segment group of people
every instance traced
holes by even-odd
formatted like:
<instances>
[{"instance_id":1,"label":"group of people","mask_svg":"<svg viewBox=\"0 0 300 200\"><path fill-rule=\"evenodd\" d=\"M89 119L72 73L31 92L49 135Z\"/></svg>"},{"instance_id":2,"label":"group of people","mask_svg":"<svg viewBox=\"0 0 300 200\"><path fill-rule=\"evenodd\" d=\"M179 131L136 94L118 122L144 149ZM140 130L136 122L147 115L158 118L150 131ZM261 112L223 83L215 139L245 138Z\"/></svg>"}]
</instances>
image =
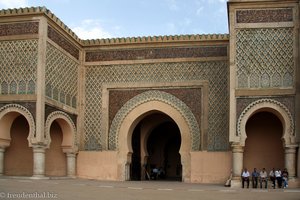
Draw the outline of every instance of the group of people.
<instances>
[{"instance_id":1,"label":"group of people","mask_svg":"<svg viewBox=\"0 0 300 200\"><path fill-rule=\"evenodd\" d=\"M151 171L150 178L153 180L160 179L164 179L165 177L165 172L161 166L160 168L154 167Z\"/></svg>"},{"instance_id":2,"label":"group of people","mask_svg":"<svg viewBox=\"0 0 300 200\"><path fill-rule=\"evenodd\" d=\"M260 188L262 188L264 182L265 184L265 188L268 188L268 177L272 182L272 186L275 190L276 184L277 181L277 188L287 188L288 186L288 172L286 168L282 171L279 169L275 170L274 168L270 171L269 176L267 172L264 167L259 173L255 167L253 171L250 176L250 174L246 167L242 173L241 178L242 176L242 187L244 188L245 184L244 186L245 181L247 184L247 188L249 188L250 178L251 177L252 182L252 186L253 188L257 188L258 186L258 180L260 183Z\"/></svg>"}]
</instances>

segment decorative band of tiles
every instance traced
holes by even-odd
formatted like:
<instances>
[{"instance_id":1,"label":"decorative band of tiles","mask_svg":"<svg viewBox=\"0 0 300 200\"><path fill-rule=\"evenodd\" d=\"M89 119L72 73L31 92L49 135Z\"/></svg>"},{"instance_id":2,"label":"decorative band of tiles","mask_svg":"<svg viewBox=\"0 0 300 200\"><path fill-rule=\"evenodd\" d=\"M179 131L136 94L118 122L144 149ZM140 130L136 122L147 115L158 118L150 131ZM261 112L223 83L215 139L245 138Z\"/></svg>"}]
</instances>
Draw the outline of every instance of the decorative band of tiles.
<instances>
[{"instance_id":1,"label":"decorative band of tiles","mask_svg":"<svg viewBox=\"0 0 300 200\"><path fill-rule=\"evenodd\" d=\"M156 59L179 58L186 58L209 57L223 57L227 56L227 46L225 45L223 46L212 46L190 47L175 47L157 48L137 49L115 50L103 50L99 51L87 52L85 61L88 62L102 61L125 60L133 60L152 59Z\"/></svg>"},{"instance_id":2,"label":"decorative band of tiles","mask_svg":"<svg viewBox=\"0 0 300 200\"><path fill-rule=\"evenodd\" d=\"M39 23L37 22L25 22L23 23L3 24L0 25L0 36L6 36L21 35L34 34L38 34L38 29Z\"/></svg>"},{"instance_id":3,"label":"decorative band of tiles","mask_svg":"<svg viewBox=\"0 0 300 200\"><path fill-rule=\"evenodd\" d=\"M238 10L236 13L236 17L237 23L262 23L281 22L292 22L293 20L293 9L291 8L283 8L281 9L262 9L242 10Z\"/></svg>"},{"instance_id":4,"label":"decorative band of tiles","mask_svg":"<svg viewBox=\"0 0 300 200\"><path fill-rule=\"evenodd\" d=\"M79 58L79 50L66 39L52 28L53 27L48 26L48 37L62 48L69 53L75 58L78 60Z\"/></svg>"}]
</instances>

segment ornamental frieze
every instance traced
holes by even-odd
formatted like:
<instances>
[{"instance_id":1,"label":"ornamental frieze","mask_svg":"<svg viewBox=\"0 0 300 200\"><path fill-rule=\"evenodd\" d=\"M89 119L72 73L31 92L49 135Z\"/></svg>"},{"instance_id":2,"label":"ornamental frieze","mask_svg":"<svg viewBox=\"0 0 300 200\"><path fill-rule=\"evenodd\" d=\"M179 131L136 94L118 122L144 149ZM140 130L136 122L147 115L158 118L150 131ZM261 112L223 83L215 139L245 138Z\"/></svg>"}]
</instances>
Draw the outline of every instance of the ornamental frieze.
<instances>
[{"instance_id":1,"label":"ornamental frieze","mask_svg":"<svg viewBox=\"0 0 300 200\"><path fill-rule=\"evenodd\" d=\"M34 102L23 102L13 103L12 105L12 102L8 103L3 103L5 102L1 103L0 104L0 109L2 109L2 111L5 107L9 107L11 106L16 107L21 106L22 108L26 108L26 112L30 112L29 113L32 117L34 121L36 117L36 103Z\"/></svg>"},{"instance_id":2,"label":"ornamental frieze","mask_svg":"<svg viewBox=\"0 0 300 200\"><path fill-rule=\"evenodd\" d=\"M88 62L104 61L123 60L131 60L152 59L156 59L179 58L184 58L219 57L227 57L227 46L225 45L223 46L212 46L190 47L175 47L153 48L136 49L116 50L104 50L89 52L86 53L86 57L85 61Z\"/></svg>"},{"instance_id":3,"label":"ornamental frieze","mask_svg":"<svg viewBox=\"0 0 300 200\"><path fill-rule=\"evenodd\" d=\"M287 108L293 117L295 116L294 109L295 111L295 102L294 97L290 96L291 97L277 97L267 98L263 97L251 98L237 98L236 110L236 114L237 120L238 118L246 107L252 103L259 100L263 98L265 99L269 99L274 100L281 103L282 104Z\"/></svg>"},{"instance_id":4,"label":"ornamental frieze","mask_svg":"<svg viewBox=\"0 0 300 200\"><path fill-rule=\"evenodd\" d=\"M53 29L52 27L48 26L48 36L49 38L63 49L69 53L75 58L78 60L79 58L79 50L73 45L65 38Z\"/></svg>"},{"instance_id":5,"label":"ornamental frieze","mask_svg":"<svg viewBox=\"0 0 300 200\"><path fill-rule=\"evenodd\" d=\"M39 23L37 22L25 22L23 23L3 24L0 25L0 36L6 36L21 35L34 34L38 34L38 29Z\"/></svg>"},{"instance_id":6,"label":"ornamental frieze","mask_svg":"<svg viewBox=\"0 0 300 200\"><path fill-rule=\"evenodd\" d=\"M260 9L244 10L240 10L236 11L236 17L237 23L262 23L281 22L292 22L293 20L293 12L292 8L285 8L283 9Z\"/></svg>"},{"instance_id":7,"label":"ornamental frieze","mask_svg":"<svg viewBox=\"0 0 300 200\"><path fill-rule=\"evenodd\" d=\"M57 108L58 107L54 107L50 105L48 105L46 103L45 108L45 121L51 113L58 112L62 112L70 118L73 123L76 129L77 121L77 115L73 114L70 113L65 111L65 110Z\"/></svg>"},{"instance_id":8,"label":"ornamental frieze","mask_svg":"<svg viewBox=\"0 0 300 200\"><path fill-rule=\"evenodd\" d=\"M201 109L202 93L201 88L191 88L169 89L163 89L163 88L158 90L158 91L162 91L173 95L179 99L183 102L190 108L194 115L199 125L200 123L201 113ZM147 89L135 89L133 90L110 90L109 93L109 123L110 125L112 121L116 114L123 105L132 98L144 92L149 91L150 91L150 89L146 90Z\"/></svg>"}]
</instances>

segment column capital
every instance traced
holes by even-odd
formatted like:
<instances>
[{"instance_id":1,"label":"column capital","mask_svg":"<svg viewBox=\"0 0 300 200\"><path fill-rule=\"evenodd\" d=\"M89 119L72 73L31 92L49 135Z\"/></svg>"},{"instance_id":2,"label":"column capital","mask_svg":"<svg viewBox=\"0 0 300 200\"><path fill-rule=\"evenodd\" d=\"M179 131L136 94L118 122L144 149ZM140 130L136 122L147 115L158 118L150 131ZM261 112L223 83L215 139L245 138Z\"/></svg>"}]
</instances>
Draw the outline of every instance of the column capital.
<instances>
[{"instance_id":1,"label":"column capital","mask_svg":"<svg viewBox=\"0 0 300 200\"><path fill-rule=\"evenodd\" d=\"M235 153L243 153L244 151L244 146L243 146L239 143L233 142L235 143L231 143L232 152Z\"/></svg>"},{"instance_id":2,"label":"column capital","mask_svg":"<svg viewBox=\"0 0 300 200\"><path fill-rule=\"evenodd\" d=\"M78 152L66 152L66 156L69 157L76 157L77 153Z\"/></svg>"},{"instance_id":3,"label":"column capital","mask_svg":"<svg viewBox=\"0 0 300 200\"><path fill-rule=\"evenodd\" d=\"M294 145L287 145L284 147L285 151L285 153L296 154L296 152L298 145L296 144L292 144Z\"/></svg>"},{"instance_id":4,"label":"column capital","mask_svg":"<svg viewBox=\"0 0 300 200\"><path fill-rule=\"evenodd\" d=\"M0 145L0 153L1 153L5 152L5 148L7 147L1 147Z\"/></svg>"},{"instance_id":5,"label":"column capital","mask_svg":"<svg viewBox=\"0 0 300 200\"><path fill-rule=\"evenodd\" d=\"M46 146L45 144L34 144L32 145L33 151L34 152L42 152L40 153L45 152Z\"/></svg>"}]
</instances>

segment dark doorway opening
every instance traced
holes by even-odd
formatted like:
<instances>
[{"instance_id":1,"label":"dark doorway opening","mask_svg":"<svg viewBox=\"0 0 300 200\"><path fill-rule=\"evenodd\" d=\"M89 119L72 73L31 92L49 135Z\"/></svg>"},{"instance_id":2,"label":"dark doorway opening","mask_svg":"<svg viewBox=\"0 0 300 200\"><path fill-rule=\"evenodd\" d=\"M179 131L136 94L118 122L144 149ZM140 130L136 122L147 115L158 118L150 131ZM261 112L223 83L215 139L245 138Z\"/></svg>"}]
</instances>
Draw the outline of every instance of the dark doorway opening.
<instances>
[{"instance_id":1,"label":"dark doorway opening","mask_svg":"<svg viewBox=\"0 0 300 200\"><path fill-rule=\"evenodd\" d=\"M141 180L141 135L140 131L141 123L139 123L135 129L134 129L132 137L132 151L133 149L132 157L130 174L131 180Z\"/></svg>"},{"instance_id":2,"label":"dark doorway opening","mask_svg":"<svg viewBox=\"0 0 300 200\"><path fill-rule=\"evenodd\" d=\"M173 122L165 122L156 127L151 133L147 141L148 161L149 169L151 174L155 168L159 170L157 177L151 177L153 178L171 180L176 180L181 181L182 175L182 171L181 160L179 152L180 147L181 143L181 138L179 129L177 125Z\"/></svg>"},{"instance_id":3,"label":"dark doorway opening","mask_svg":"<svg viewBox=\"0 0 300 200\"><path fill-rule=\"evenodd\" d=\"M179 152L181 144L181 136L179 128L175 122L171 118L166 115L157 113L158 114L153 114L143 119L134 129L131 140L132 144L132 150L130 169L130 180L145 180L149 179L156 180L165 180L172 181L170 180L181 181L182 179L182 172L181 157ZM154 176L153 171L155 168L160 172ZM143 128L146 123L147 129Z\"/></svg>"}]
</instances>

